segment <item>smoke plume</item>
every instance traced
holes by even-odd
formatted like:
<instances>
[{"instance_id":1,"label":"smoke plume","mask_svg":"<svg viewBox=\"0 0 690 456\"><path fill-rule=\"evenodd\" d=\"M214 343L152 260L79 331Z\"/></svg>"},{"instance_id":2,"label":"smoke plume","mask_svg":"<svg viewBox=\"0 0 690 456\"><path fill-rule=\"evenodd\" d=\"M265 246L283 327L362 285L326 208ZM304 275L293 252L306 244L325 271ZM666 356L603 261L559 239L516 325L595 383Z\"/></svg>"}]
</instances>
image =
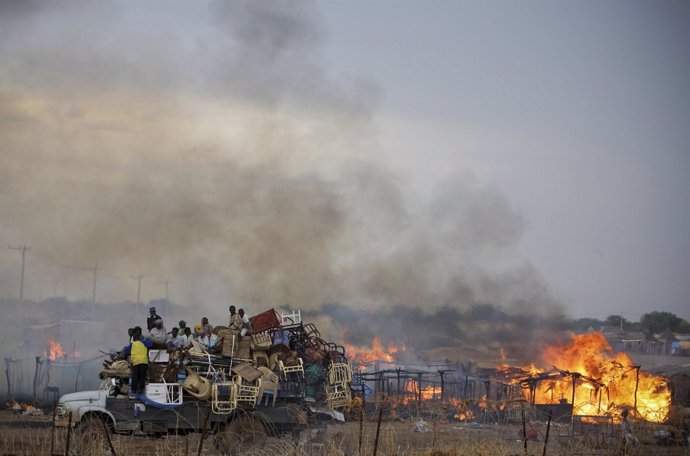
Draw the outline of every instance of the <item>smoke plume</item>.
<instances>
[{"instance_id":1,"label":"smoke plume","mask_svg":"<svg viewBox=\"0 0 690 456\"><path fill-rule=\"evenodd\" d=\"M368 82L340 80L319 62L319 47L328 34L312 2L112 2L0 2L0 134L4 140L0 157L0 242L28 245L25 296L33 300L56 295L79 299L91 297L91 275L85 268L100 265L97 300L104 302L135 300L137 283L130 277L142 274L142 302L165 296L162 282L169 279L171 300L223 320L230 302L255 312L282 305L315 310L335 301L354 309L388 308L383 314L394 319L394 309L415 309L422 314L444 309L449 320L478 302L532 312L558 312L558 306L534 269L511 258L525 223L500 192L484 188L466 173L430 189L424 197L414 194L383 159L375 139L375 112L381 89ZM16 297L20 257L9 249L0 255L0 288L6 297ZM398 330L413 322L401 319Z\"/></svg>"}]
</instances>

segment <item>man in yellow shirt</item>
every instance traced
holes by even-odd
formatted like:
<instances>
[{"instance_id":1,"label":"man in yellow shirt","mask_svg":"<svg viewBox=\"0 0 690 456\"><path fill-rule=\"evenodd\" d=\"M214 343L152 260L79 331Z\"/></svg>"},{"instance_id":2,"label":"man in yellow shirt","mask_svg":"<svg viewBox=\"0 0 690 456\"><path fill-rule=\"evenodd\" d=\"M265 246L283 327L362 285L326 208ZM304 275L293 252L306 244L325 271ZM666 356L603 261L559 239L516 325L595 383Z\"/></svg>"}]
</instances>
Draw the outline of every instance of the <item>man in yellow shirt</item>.
<instances>
[{"instance_id":1,"label":"man in yellow shirt","mask_svg":"<svg viewBox=\"0 0 690 456\"><path fill-rule=\"evenodd\" d=\"M149 357L148 356L148 349L153 347L153 341L142 337L142 331L140 327L135 327L133 331L133 342L123 349L123 355L131 357L132 367L132 391L129 392L133 394L145 393Z\"/></svg>"}]
</instances>

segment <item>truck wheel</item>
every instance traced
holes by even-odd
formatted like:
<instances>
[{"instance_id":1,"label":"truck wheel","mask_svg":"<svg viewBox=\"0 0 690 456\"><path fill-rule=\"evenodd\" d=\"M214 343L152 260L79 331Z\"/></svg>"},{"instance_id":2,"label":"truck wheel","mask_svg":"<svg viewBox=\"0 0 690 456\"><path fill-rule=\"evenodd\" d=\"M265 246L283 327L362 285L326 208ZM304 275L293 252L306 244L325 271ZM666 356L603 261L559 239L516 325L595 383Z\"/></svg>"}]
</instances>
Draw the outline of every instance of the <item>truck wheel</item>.
<instances>
[{"instance_id":1,"label":"truck wheel","mask_svg":"<svg viewBox=\"0 0 690 456\"><path fill-rule=\"evenodd\" d=\"M84 417L82 419L73 430L71 438L70 449L69 454L73 456L80 455L92 455L96 456L103 455L111 455L110 449L103 425L102 418L96 415L91 414Z\"/></svg>"},{"instance_id":2,"label":"truck wheel","mask_svg":"<svg viewBox=\"0 0 690 456\"><path fill-rule=\"evenodd\" d=\"M249 449L262 446L266 440L266 429L260 419L249 413L244 413L236 416L219 431L215 436L215 447L224 455L239 455Z\"/></svg>"}]
</instances>

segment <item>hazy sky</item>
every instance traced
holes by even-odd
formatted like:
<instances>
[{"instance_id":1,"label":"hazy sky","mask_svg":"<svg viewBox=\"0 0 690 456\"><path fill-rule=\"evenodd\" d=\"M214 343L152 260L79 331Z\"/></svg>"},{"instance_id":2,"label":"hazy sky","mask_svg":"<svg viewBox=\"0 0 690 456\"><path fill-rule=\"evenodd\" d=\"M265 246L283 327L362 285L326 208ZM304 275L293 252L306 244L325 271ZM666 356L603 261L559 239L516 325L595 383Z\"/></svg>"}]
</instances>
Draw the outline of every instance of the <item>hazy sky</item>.
<instances>
[{"instance_id":1,"label":"hazy sky","mask_svg":"<svg viewBox=\"0 0 690 456\"><path fill-rule=\"evenodd\" d=\"M620 312L633 321L649 310L669 310L690 318L690 26L690 3L682 1L528 2L386 1L325 2L320 3L330 31L325 53L336 72L375 82L381 93L376 118L384 151L422 187L433 186L440 176L467 172L483 184L498 189L524 218L526 227L518 252L537 267L556 296L565 303L570 314L601 317Z\"/></svg>"},{"instance_id":2,"label":"hazy sky","mask_svg":"<svg viewBox=\"0 0 690 456\"><path fill-rule=\"evenodd\" d=\"M134 300L137 274L144 274L142 300L161 298L167 278L174 301L224 311L229 300L257 310L286 303L307 309L334 301L361 308L402 304L432 307L490 302L518 311L533 310L599 317L621 312L631 321L652 310L668 310L690 319L690 133L690 35L688 2L411 2L399 1L241 2L76 2L0 1L0 243L29 244L26 295L31 300L59 294L73 299L91 297L91 275L82 268L100 265L98 301ZM17 296L19 253L8 249L0 253L0 296Z\"/></svg>"}]
</instances>

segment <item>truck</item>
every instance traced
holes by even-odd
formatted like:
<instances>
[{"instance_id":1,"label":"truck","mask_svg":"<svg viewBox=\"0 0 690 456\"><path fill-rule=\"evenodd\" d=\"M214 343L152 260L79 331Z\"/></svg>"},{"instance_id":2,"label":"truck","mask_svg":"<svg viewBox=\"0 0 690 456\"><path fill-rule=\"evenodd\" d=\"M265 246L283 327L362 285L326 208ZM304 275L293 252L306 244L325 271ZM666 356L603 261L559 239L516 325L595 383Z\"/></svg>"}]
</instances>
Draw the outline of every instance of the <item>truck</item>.
<instances>
[{"instance_id":1,"label":"truck","mask_svg":"<svg viewBox=\"0 0 690 456\"><path fill-rule=\"evenodd\" d=\"M213 386L213 395L201 393L188 381L149 383L146 394L129 395L127 375L101 374L102 382L97 390L77 392L63 395L59 400L55 413L55 425L71 429L73 454L90 454L107 453L112 444L111 435L116 434L154 437L200 433L202 441L208 436L208 442L221 454L234 454L238 450L263 444L268 435L291 433L296 436L303 430L325 429L325 423L345 420L340 410L351 400L351 371L342 347L323 341L313 325L299 324L274 325L253 336L255 340L266 340L268 335L300 360L294 367L286 366L279 360L274 373L268 367L260 366L264 373L276 381L272 405L267 396L264 404L260 378L253 380L249 375L228 377L233 372L243 373L258 371L248 359L236 360L218 357L226 364L215 370L212 355L204 352L204 367L195 369L191 364L184 368L192 375ZM319 373L307 381L305 369ZM305 396L305 390L310 388L319 392ZM228 373L218 380L218 373L224 370ZM321 367L327 362L330 368Z\"/></svg>"}]
</instances>

